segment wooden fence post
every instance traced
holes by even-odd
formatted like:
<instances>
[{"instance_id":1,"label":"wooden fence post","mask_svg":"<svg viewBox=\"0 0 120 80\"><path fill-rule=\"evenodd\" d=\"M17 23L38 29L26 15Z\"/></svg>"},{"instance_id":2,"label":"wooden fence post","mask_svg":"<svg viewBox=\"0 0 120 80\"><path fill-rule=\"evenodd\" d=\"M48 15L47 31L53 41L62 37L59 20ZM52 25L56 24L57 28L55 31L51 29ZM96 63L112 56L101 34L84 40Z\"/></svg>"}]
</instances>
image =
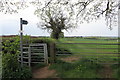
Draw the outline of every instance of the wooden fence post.
<instances>
[{"instance_id":1,"label":"wooden fence post","mask_svg":"<svg viewBox=\"0 0 120 80\"><path fill-rule=\"evenodd\" d=\"M55 43L50 43L50 63L55 63L56 50Z\"/></svg>"},{"instance_id":2,"label":"wooden fence post","mask_svg":"<svg viewBox=\"0 0 120 80\"><path fill-rule=\"evenodd\" d=\"M44 58L45 63L49 64L48 63L48 55L47 48L47 44L44 44L44 56L45 60Z\"/></svg>"},{"instance_id":3,"label":"wooden fence post","mask_svg":"<svg viewBox=\"0 0 120 80\"><path fill-rule=\"evenodd\" d=\"M28 53L29 51L28 56L28 64L30 68L31 66L31 48L29 44Z\"/></svg>"}]
</instances>

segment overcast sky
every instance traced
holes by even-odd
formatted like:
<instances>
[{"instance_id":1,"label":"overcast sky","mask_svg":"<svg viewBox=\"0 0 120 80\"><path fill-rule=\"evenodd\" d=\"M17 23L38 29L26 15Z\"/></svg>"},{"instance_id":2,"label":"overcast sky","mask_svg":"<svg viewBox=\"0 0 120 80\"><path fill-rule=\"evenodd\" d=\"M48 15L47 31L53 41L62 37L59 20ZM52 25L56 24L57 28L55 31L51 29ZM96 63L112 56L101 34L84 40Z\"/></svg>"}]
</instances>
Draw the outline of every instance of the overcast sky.
<instances>
[{"instance_id":1,"label":"overcast sky","mask_svg":"<svg viewBox=\"0 0 120 80\"><path fill-rule=\"evenodd\" d=\"M38 19L34 14L34 10L36 10L32 7L31 7L27 9L26 9L23 11L19 11L19 13L17 14L12 14L12 15L0 13L0 34L3 35L14 35L19 34L20 20L20 18L24 18L23 19L28 21L28 25L24 25L24 35L28 34L26 35L39 36L49 36L49 33L48 32L37 27L36 23L40 21ZM110 27L106 26L104 19L100 19L100 20L89 23L85 23L78 26L78 28L70 30L69 31L69 32L64 31L65 36L118 36L118 26L113 26L113 30L107 29Z\"/></svg>"}]
</instances>

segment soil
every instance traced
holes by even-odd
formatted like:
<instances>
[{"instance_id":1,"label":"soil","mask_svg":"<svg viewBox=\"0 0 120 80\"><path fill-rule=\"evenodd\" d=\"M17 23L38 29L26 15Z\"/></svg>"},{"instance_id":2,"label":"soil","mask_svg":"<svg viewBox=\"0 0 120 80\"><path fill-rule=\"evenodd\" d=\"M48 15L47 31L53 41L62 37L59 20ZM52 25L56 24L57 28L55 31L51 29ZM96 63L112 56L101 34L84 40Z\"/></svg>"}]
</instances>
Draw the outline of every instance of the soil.
<instances>
[{"instance_id":1,"label":"soil","mask_svg":"<svg viewBox=\"0 0 120 80\"><path fill-rule=\"evenodd\" d=\"M62 80L61 79L57 77L57 75L55 70L51 70L47 69L50 67L48 66L38 69L36 69L32 70L33 76L33 78L57 78L58 80ZM71 57L61 58L61 60L63 60L67 62L71 62L79 60L79 57L73 56Z\"/></svg>"},{"instance_id":2,"label":"soil","mask_svg":"<svg viewBox=\"0 0 120 80\"><path fill-rule=\"evenodd\" d=\"M72 62L76 61L80 59L80 57L76 56L72 56L63 58L60 59L66 62Z\"/></svg>"},{"instance_id":3,"label":"soil","mask_svg":"<svg viewBox=\"0 0 120 80\"><path fill-rule=\"evenodd\" d=\"M48 66L44 67L39 69L33 70L33 78L56 78L56 71L55 70L51 70L47 69L50 67Z\"/></svg>"}]
</instances>

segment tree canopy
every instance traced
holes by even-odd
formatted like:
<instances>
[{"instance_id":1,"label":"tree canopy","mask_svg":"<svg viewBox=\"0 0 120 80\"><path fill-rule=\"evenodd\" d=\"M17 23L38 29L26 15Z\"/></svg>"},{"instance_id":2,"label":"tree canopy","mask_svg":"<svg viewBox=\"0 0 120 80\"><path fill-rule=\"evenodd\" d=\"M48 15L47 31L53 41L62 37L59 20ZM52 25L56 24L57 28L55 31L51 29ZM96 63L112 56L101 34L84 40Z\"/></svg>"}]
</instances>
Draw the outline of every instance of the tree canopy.
<instances>
[{"instance_id":1,"label":"tree canopy","mask_svg":"<svg viewBox=\"0 0 120 80\"><path fill-rule=\"evenodd\" d=\"M35 5L37 9L36 12L37 10L39 15L41 13L39 12L44 12L46 10L50 7L52 10L52 7L55 11L56 9L58 10L62 12L63 12L64 15L73 20L71 21L74 22L75 26L77 24L80 24L86 21L87 22L91 22L93 20L100 19L98 18L105 17L106 22L110 29L112 29L112 25L116 20L117 22L118 8L119 2L116 0L46 0L48 1L44 0L42 1L44 2L42 2L38 0L38 2L33 1L34 7Z\"/></svg>"},{"instance_id":2,"label":"tree canopy","mask_svg":"<svg viewBox=\"0 0 120 80\"><path fill-rule=\"evenodd\" d=\"M39 25L41 25L43 29L52 30L50 29L54 30L50 27L51 25L51 21L52 21L57 25L55 26L60 26L62 22L63 21L64 23L64 27L65 28L61 27L61 30L66 29L66 30L68 29L77 27L78 25L84 22L90 22L94 20L96 20L102 17L105 17L106 22L110 29L112 29L112 25L117 22L118 8L119 4L118 0L41 0L21 1L16 1L16 2L13 0L1 0L0 3L0 12L9 13L17 12L18 9L25 8L31 5L34 5L32 6L36 7L35 13L41 21L40 21ZM62 18L63 20L61 20Z\"/></svg>"}]
</instances>

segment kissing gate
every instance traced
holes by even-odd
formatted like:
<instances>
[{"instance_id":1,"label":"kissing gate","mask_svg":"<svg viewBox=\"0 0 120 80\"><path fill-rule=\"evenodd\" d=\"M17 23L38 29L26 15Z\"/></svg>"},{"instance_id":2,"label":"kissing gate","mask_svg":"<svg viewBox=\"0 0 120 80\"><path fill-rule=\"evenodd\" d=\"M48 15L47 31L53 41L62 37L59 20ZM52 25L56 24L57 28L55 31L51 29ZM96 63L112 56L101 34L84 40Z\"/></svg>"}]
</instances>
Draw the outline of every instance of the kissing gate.
<instances>
[{"instance_id":1,"label":"kissing gate","mask_svg":"<svg viewBox=\"0 0 120 80\"><path fill-rule=\"evenodd\" d=\"M21 62L22 66L24 64L28 64L30 68L31 64L40 63L48 63L48 55L47 48L47 44L43 43L39 44L38 43L36 44L23 44L23 54L21 55L20 53L19 58L19 62Z\"/></svg>"},{"instance_id":2,"label":"kissing gate","mask_svg":"<svg viewBox=\"0 0 120 80\"><path fill-rule=\"evenodd\" d=\"M31 66L31 63L42 63L40 62L48 63L48 57L47 48L47 44L41 43L43 44L37 44L39 43L35 44L23 44L23 24L26 25L29 23L27 21L22 19L21 17L20 19L20 54L18 60L21 64L21 67L23 67L23 64L29 64L27 65Z\"/></svg>"},{"instance_id":3,"label":"kissing gate","mask_svg":"<svg viewBox=\"0 0 120 80\"><path fill-rule=\"evenodd\" d=\"M18 60L21 64L21 67L23 67L23 64L29 64L27 65L31 66L31 63L44 63L42 62L47 63L48 63L48 53L47 50L48 52L47 48L47 44L46 43L42 43L28 44L23 44L23 24L26 25L29 23L27 21L22 19L21 17L20 19L20 55L18 56ZM50 52L49 56L50 54L49 58L50 56L50 63L54 63L55 59L55 52L56 54L55 48L55 44L54 43L50 43L50 48L49 46L50 50L49 54Z\"/></svg>"}]
</instances>

